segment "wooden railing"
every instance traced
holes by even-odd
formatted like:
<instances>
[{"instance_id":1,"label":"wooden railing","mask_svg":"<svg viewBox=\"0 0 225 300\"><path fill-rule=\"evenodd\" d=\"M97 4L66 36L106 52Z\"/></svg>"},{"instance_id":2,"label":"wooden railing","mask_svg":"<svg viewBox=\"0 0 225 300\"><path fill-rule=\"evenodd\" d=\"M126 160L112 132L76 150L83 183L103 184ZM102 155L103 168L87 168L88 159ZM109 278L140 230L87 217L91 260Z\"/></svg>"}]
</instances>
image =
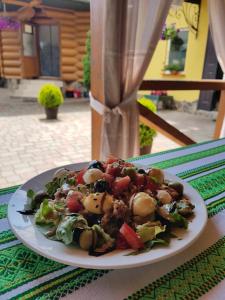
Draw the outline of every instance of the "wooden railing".
<instances>
[{"instance_id":1,"label":"wooden railing","mask_svg":"<svg viewBox=\"0 0 225 300\"><path fill-rule=\"evenodd\" d=\"M225 115L225 80L211 80L189 81L160 80L143 81L140 87L140 90L220 90L221 92L217 119L214 134L214 138L219 138ZM155 129L159 132L181 145L188 145L196 142L184 134L176 128L168 123L160 117L139 104L140 118L141 122Z\"/></svg>"}]
</instances>

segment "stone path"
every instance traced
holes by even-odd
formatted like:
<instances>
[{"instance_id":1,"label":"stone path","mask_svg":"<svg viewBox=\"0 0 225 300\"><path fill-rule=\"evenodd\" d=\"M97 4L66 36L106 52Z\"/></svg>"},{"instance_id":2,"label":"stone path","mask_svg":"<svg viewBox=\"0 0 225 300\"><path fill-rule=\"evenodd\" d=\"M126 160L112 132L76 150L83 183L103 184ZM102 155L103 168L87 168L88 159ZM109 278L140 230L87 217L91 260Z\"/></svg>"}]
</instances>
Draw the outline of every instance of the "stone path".
<instances>
[{"instance_id":1,"label":"stone path","mask_svg":"<svg viewBox=\"0 0 225 300\"><path fill-rule=\"evenodd\" d=\"M22 183L34 176L48 169L66 164L91 160L91 116L88 102L73 100L66 100L64 104L60 109L58 121L46 121L43 109L35 102L24 102L18 99L9 99L6 89L0 89L0 184L0 188ZM168 111L160 113L165 119L199 141L211 139L214 125L210 120L203 117L195 116L188 114ZM153 152L161 151L177 147L179 145L159 135L154 139Z\"/></svg>"}]
</instances>

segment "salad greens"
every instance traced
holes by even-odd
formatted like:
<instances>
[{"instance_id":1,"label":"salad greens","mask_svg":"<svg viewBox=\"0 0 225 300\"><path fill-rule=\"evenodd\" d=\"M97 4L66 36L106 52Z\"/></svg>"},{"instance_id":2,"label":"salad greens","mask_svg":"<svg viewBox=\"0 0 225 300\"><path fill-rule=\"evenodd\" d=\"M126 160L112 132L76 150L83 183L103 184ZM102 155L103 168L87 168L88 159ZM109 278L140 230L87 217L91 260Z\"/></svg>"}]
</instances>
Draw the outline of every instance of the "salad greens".
<instances>
[{"instance_id":1,"label":"salad greens","mask_svg":"<svg viewBox=\"0 0 225 300\"><path fill-rule=\"evenodd\" d=\"M85 168L77 172L61 168L55 172L52 180L45 185L45 190L36 193L32 190L27 190L27 196L30 201L30 209L19 213L26 214L35 212L34 219L35 223L47 238L59 241L67 245L77 246L93 255L98 256L113 250L134 249L129 255L135 255L149 251L157 245L166 246L172 238L177 238L172 233L174 228L180 228L188 229L188 217L193 215L194 206L184 193L182 183L165 181L163 170L152 168L147 170L141 169L121 159L111 157L105 161L93 161Z\"/></svg>"}]
</instances>

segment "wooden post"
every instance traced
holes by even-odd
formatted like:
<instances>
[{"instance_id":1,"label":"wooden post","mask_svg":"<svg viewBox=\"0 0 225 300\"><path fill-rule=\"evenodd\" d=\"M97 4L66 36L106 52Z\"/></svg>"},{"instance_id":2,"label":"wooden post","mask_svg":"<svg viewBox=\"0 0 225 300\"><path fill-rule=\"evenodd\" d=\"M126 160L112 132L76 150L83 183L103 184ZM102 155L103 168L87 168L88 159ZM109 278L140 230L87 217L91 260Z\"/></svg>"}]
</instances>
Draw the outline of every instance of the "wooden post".
<instances>
[{"instance_id":1,"label":"wooden post","mask_svg":"<svg viewBox=\"0 0 225 300\"><path fill-rule=\"evenodd\" d=\"M91 3L91 91L94 98L99 100L100 102L104 102L103 84L102 63L102 44L103 24L103 20L102 16L103 10L102 6L103 2L102 0L92 0ZM92 127L91 131L92 147L92 159L99 159L100 155L101 128L102 124L102 118L97 112L92 109Z\"/></svg>"},{"instance_id":2,"label":"wooden post","mask_svg":"<svg viewBox=\"0 0 225 300\"><path fill-rule=\"evenodd\" d=\"M225 117L225 90L222 90L221 92L219 104L218 110L218 114L217 118L216 123L214 134L214 138L216 139L220 138L220 135L223 124Z\"/></svg>"}]
</instances>

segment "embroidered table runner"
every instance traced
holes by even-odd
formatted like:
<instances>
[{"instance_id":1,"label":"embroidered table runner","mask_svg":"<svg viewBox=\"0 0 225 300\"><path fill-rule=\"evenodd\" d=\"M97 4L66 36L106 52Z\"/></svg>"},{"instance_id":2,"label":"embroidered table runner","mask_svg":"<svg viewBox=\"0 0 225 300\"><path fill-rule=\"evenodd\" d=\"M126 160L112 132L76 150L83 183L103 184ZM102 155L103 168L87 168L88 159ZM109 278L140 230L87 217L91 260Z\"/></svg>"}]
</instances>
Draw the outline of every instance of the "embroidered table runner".
<instances>
[{"instance_id":1,"label":"embroidered table runner","mask_svg":"<svg viewBox=\"0 0 225 300\"><path fill-rule=\"evenodd\" d=\"M64 265L42 257L26 247L16 238L10 229L7 219L7 204L12 194L18 187L13 187L0 190L0 299L70 299L93 300L142 299L196 299L225 300L225 139L222 139L164 152L130 159L130 161L135 161L144 166L153 166L165 169L171 173L175 174L190 184L200 193L206 204L209 218L206 229L198 240L191 246L180 254L157 263L138 268L123 270L95 270L76 268Z\"/></svg>"}]
</instances>

